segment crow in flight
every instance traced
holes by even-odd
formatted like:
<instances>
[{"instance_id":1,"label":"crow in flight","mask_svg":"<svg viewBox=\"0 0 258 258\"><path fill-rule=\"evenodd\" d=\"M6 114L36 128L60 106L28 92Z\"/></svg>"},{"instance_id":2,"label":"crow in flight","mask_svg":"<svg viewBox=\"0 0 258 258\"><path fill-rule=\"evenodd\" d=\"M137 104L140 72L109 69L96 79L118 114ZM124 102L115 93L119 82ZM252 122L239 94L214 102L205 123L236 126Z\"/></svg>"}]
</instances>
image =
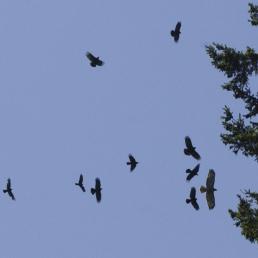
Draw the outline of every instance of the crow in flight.
<instances>
[{"instance_id":1,"label":"crow in flight","mask_svg":"<svg viewBox=\"0 0 258 258\"><path fill-rule=\"evenodd\" d=\"M81 174L79 178L79 179L78 183L76 183L74 184L78 186L83 190L81 191L85 192L85 188L83 184L83 175Z\"/></svg>"},{"instance_id":2,"label":"crow in flight","mask_svg":"<svg viewBox=\"0 0 258 258\"><path fill-rule=\"evenodd\" d=\"M129 156L129 162L127 162L127 165L130 165L130 171L132 172L135 168L138 163L132 155L132 154L127 155Z\"/></svg>"},{"instance_id":3,"label":"crow in flight","mask_svg":"<svg viewBox=\"0 0 258 258\"><path fill-rule=\"evenodd\" d=\"M197 202L196 194L196 190L195 187L192 187L190 193L190 199L186 199L186 202L187 204L191 202L192 206L197 210L199 210L199 206Z\"/></svg>"},{"instance_id":4,"label":"crow in flight","mask_svg":"<svg viewBox=\"0 0 258 258\"><path fill-rule=\"evenodd\" d=\"M13 200L15 200L15 198L12 192L11 183L10 177L9 179L8 177L6 189L3 190L4 194L5 193L7 192L12 199Z\"/></svg>"},{"instance_id":5,"label":"crow in flight","mask_svg":"<svg viewBox=\"0 0 258 258\"><path fill-rule=\"evenodd\" d=\"M192 169L187 169L186 172L188 174L186 180L189 181L190 181L193 177L198 175L198 171L199 171L200 164L198 164L191 170Z\"/></svg>"},{"instance_id":6,"label":"crow in flight","mask_svg":"<svg viewBox=\"0 0 258 258\"><path fill-rule=\"evenodd\" d=\"M174 39L175 42L178 42L180 33L181 33L180 30L181 26L181 22L178 22L176 25L175 30L173 30L171 31L171 35Z\"/></svg>"},{"instance_id":7,"label":"crow in flight","mask_svg":"<svg viewBox=\"0 0 258 258\"><path fill-rule=\"evenodd\" d=\"M102 188L101 187L101 183L99 178L96 178L95 181L95 188L91 188L91 194L94 195L95 193L97 201L98 202L102 201L101 200L101 192Z\"/></svg>"},{"instance_id":8,"label":"crow in flight","mask_svg":"<svg viewBox=\"0 0 258 258\"><path fill-rule=\"evenodd\" d=\"M87 52L86 55L87 57L90 61L90 65L93 67L100 66L104 65L104 62L103 61L98 58L100 57L95 57L94 55L89 52Z\"/></svg>"},{"instance_id":9,"label":"crow in flight","mask_svg":"<svg viewBox=\"0 0 258 258\"><path fill-rule=\"evenodd\" d=\"M195 149L197 148L193 146L191 140L189 136L186 136L185 139L186 149L185 147L184 152L186 155L190 155L196 159L199 160L201 159L200 155L197 153Z\"/></svg>"},{"instance_id":10,"label":"crow in flight","mask_svg":"<svg viewBox=\"0 0 258 258\"><path fill-rule=\"evenodd\" d=\"M206 182L206 187L202 186L200 188L201 193L207 192L206 193L206 198L209 209L213 209L215 206L215 202L214 191L216 191L218 190L214 188L215 178L215 173L213 169L210 169L208 175Z\"/></svg>"}]
</instances>

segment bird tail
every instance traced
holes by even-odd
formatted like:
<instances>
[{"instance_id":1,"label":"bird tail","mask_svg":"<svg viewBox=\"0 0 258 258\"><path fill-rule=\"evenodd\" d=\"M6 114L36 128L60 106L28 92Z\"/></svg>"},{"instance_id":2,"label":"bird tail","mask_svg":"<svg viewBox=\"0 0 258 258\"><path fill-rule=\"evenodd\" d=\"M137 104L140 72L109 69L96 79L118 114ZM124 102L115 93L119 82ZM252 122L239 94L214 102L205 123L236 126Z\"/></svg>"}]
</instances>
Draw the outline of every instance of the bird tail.
<instances>
[{"instance_id":1,"label":"bird tail","mask_svg":"<svg viewBox=\"0 0 258 258\"><path fill-rule=\"evenodd\" d=\"M175 31L172 30L171 33L171 34L174 38L175 34Z\"/></svg>"},{"instance_id":2,"label":"bird tail","mask_svg":"<svg viewBox=\"0 0 258 258\"><path fill-rule=\"evenodd\" d=\"M206 190L206 187L202 186L200 188L200 192L202 193L206 192L207 188Z\"/></svg>"},{"instance_id":3,"label":"bird tail","mask_svg":"<svg viewBox=\"0 0 258 258\"><path fill-rule=\"evenodd\" d=\"M76 183L74 184L79 186L79 183Z\"/></svg>"},{"instance_id":4,"label":"bird tail","mask_svg":"<svg viewBox=\"0 0 258 258\"><path fill-rule=\"evenodd\" d=\"M125 164L130 165L131 165L131 162L128 162Z\"/></svg>"},{"instance_id":5,"label":"bird tail","mask_svg":"<svg viewBox=\"0 0 258 258\"><path fill-rule=\"evenodd\" d=\"M187 173L191 173L191 169L187 169L186 172Z\"/></svg>"},{"instance_id":6,"label":"bird tail","mask_svg":"<svg viewBox=\"0 0 258 258\"><path fill-rule=\"evenodd\" d=\"M186 199L186 202L187 204L191 202L191 200L190 199Z\"/></svg>"},{"instance_id":7,"label":"bird tail","mask_svg":"<svg viewBox=\"0 0 258 258\"><path fill-rule=\"evenodd\" d=\"M96 191L94 188L91 188L91 194L94 195Z\"/></svg>"},{"instance_id":8,"label":"bird tail","mask_svg":"<svg viewBox=\"0 0 258 258\"><path fill-rule=\"evenodd\" d=\"M3 193L6 193L7 191L8 190L3 190Z\"/></svg>"}]
</instances>

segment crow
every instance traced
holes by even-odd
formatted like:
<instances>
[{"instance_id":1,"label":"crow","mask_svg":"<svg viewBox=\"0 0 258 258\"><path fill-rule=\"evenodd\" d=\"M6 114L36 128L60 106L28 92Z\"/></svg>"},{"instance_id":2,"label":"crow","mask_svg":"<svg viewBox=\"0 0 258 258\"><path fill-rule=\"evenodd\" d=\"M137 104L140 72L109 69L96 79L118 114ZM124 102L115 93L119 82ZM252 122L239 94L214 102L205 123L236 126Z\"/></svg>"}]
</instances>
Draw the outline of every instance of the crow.
<instances>
[{"instance_id":1,"label":"crow","mask_svg":"<svg viewBox=\"0 0 258 258\"><path fill-rule=\"evenodd\" d=\"M191 170L192 169L188 169L187 168L186 173L188 173L186 180L189 181L193 178L193 177L198 175L198 171L199 171L200 164L198 164Z\"/></svg>"},{"instance_id":2,"label":"crow","mask_svg":"<svg viewBox=\"0 0 258 258\"><path fill-rule=\"evenodd\" d=\"M79 178L79 179L78 183L76 183L74 184L78 186L83 190L81 191L85 192L85 188L83 184L83 175L81 174Z\"/></svg>"},{"instance_id":3,"label":"crow","mask_svg":"<svg viewBox=\"0 0 258 258\"><path fill-rule=\"evenodd\" d=\"M12 199L13 200L15 200L15 198L12 192L11 183L11 179L9 178L8 177L6 189L3 190L4 194L5 193L7 192Z\"/></svg>"},{"instance_id":4,"label":"crow","mask_svg":"<svg viewBox=\"0 0 258 258\"><path fill-rule=\"evenodd\" d=\"M87 51L86 56L90 61L90 65L93 67L100 66L104 65L104 62L103 61L98 58L100 57L95 57L94 55L89 52L88 53Z\"/></svg>"},{"instance_id":5,"label":"crow","mask_svg":"<svg viewBox=\"0 0 258 258\"><path fill-rule=\"evenodd\" d=\"M190 199L186 199L186 202L187 204L191 202L192 206L197 210L199 210L199 206L197 202L196 194L196 190L195 187L192 187L190 193Z\"/></svg>"},{"instance_id":6,"label":"crow","mask_svg":"<svg viewBox=\"0 0 258 258\"><path fill-rule=\"evenodd\" d=\"M205 186L201 186L200 188L200 192L202 193L206 192L206 198L209 209L213 209L215 206L215 202L214 191L216 191L218 190L214 188L215 178L215 173L213 169L210 169L207 177L206 184L206 188Z\"/></svg>"},{"instance_id":7,"label":"crow","mask_svg":"<svg viewBox=\"0 0 258 258\"><path fill-rule=\"evenodd\" d=\"M99 178L96 178L95 181L95 188L91 188L91 194L94 195L95 193L96 197L97 202L100 202L101 200L101 192L102 188L101 187L101 183Z\"/></svg>"},{"instance_id":8,"label":"crow","mask_svg":"<svg viewBox=\"0 0 258 258\"><path fill-rule=\"evenodd\" d=\"M186 148L184 150L185 155L190 155L196 159L196 160L200 160L201 158L199 154L197 153L195 149L197 148L193 146L191 140L189 136L186 136L185 139Z\"/></svg>"},{"instance_id":9,"label":"crow","mask_svg":"<svg viewBox=\"0 0 258 258\"><path fill-rule=\"evenodd\" d=\"M132 172L136 167L138 163L132 155L133 154L129 154L128 156L129 158L129 162L127 162L127 165L130 165L130 171Z\"/></svg>"},{"instance_id":10,"label":"crow","mask_svg":"<svg viewBox=\"0 0 258 258\"><path fill-rule=\"evenodd\" d=\"M171 31L171 35L174 39L175 42L178 42L181 31L180 33L181 23L182 22L178 22L176 25L175 30L173 30Z\"/></svg>"}]
</instances>

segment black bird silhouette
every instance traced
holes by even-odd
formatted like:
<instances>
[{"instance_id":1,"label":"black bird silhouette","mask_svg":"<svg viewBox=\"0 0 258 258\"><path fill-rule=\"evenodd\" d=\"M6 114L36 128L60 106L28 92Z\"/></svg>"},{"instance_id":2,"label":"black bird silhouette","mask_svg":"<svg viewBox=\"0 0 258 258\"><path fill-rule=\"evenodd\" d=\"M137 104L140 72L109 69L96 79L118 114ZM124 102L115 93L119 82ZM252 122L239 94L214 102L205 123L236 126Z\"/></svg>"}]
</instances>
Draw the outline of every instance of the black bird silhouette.
<instances>
[{"instance_id":1,"label":"black bird silhouette","mask_svg":"<svg viewBox=\"0 0 258 258\"><path fill-rule=\"evenodd\" d=\"M209 209L213 209L215 206L215 200L214 191L216 191L218 190L214 188L215 178L215 171L212 169L210 169L206 180L206 188L205 186L201 186L200 189L201 193L207 192L206 193L206 198Z\"/></svg>"},{"instance_id":2,"label":"black bird silhouette","mask_svg":"<svg viewBox=\"0 0 258 258\"><path fill-rule=\"evenodd\" d=\"M136 167L136 166L138 163L132 155L132 154L127 155L129 156L129 162L127 162L127 165L130 165L130 171L132 172Z\"/></svg>"},{"instance_id":3,"label":"black bird silhouette","mask_svg":"<svg viewBox=\"0 0 258 258\"><path fill-rule=\"evenodd\" d=\"M86 56L90 61L90 65L93 67L100 66L104 65L104 62L103 61L98 58L100 57L95 57L94 55L89 52L88 53L87 51Z\"/></svg>"},{"instance_id":4,"label":"black bird silhouette","mask_svg":"<svg viewBox=\"0 0 258 258\"><path fill-rule=\"evenodd\" d=\"M200 156L195 149L197 148L193 146L191 140L189 136L186 136L185 139L186 148L184 150L185 155L190 155L196 159L199 160L202 158Z\"/></svg>"},{"instance_id":5,"label":"black bird silhouette","mask_svg":"<svg viewBox=\"0 0 258 258\"><path fill-rule=\"evenodd\" d=\"M171 35L174 39L175 42L178 42L181 31L180 33L181 23L182 22L178 22L176 25L175 30L173 30L171 31Z\"/></svg>"},{"instance_id":6,"label":"black bird silhouette","mask_svg":"<svg viewBox=\"0 0 258 258\"><path fill-rule=\"evenodd\" d=\"M15 198L12 192L11 183L11 179L9 178L8 177L6 189L3 190L4 194L5 193L7 192L12 199L13 200L15 200Z\"/></svg>"},{"instance_id":7,"label":"black bird silhouette","mask_svg":"<svg viewBox=\"0 0 258 258\"><path fill-rule=\"evenodd\" d=\"M96 178L95 181L95 188L91 188L91 194L94 195L95 193L97 201L98 202L102 201L101 200L101 192L102 188L101 187L101 183L99 178Z\"/></svg>"},{"instance_id":8,"label":"black bird silhouette","mask_svg":"<svg viewBox=\"0 0 258 258\"><path fill-rule=\"evenodd\" d=\"M85 188L83 184L83 175L81 174L79 178L79 179L78 183L76 183L74 184L78 186L83 190L81 191L85 192Z\"/></svg>"},{"instance_id":9,"label":"black bird silhouette","mask_svg":"<svg viewBox=\"0 0 258 258\"><path fill-rule=\"evenodd\" d=\"M186 173L188 173L186 180L189 181L193 178L193 177L198 175L198 171L199 171L200 164L198 164L191 170L192 169L188 169L187 168Z\"/></svg>"},{"instance_id":10,"label":"black bird silhouette","mask_svg":"<svg viewBox=\"0 0 258 258\"><path fill-rule=\"evenodd\" d=\"M190 193L190 199L186 199L186 202L187 204L191 202L192 206L197 210L199 210L199 206L197 202L196 194L196 190L195 187L192 187Z\"/></svg>"}]
</instances>

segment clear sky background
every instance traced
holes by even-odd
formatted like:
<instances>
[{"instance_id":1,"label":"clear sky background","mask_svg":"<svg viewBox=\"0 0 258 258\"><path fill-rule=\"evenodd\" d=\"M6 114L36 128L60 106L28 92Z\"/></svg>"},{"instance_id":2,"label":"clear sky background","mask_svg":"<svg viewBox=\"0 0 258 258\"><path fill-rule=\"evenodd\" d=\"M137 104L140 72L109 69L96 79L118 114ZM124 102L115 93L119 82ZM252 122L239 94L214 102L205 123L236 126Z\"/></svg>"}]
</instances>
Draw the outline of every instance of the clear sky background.
<instances>
[{"instance_id":1,"label":"clear sky background","mask_svg":"<svg viewBox=\"0 0 258 258\"><path fill-rule=\"evenodd\" d=\"M204 46L213 42L224 43L242 51L248 46L257 48L258 30L248 23L248 1L243 0L149 1L93 0L54 1L50 0L0 0L0 13L1 54L0 61L0 185L4 188L7 178L11 177L16 198L15 202L1 192L0 197L1 223L0 258L167 258L175 257L222 258L257 257L257 245L253 245L242 237L239 229L235 227L227 211L237 207L237 194L243 189L257 190L258 175L256 162L241 155L235 155L222 144L219 135L223 130L220 118L223 106L228 104L237 112L243 109L242 103L234 100L232 96L219 87L227 78L213 68ZM184 202L193 186L198 188L205 183L209 167L216 171L216 206L214 210L209 210L204 196L198 190L197 194L200 210L196 211ZM198 164L194 159L183 154L185 135L190 136L202 157L199 176L187 184L185 170ZM100 177L103 188L103 200L99 205L89 191L94 184L95 177ZM86 50L104 59L106 65L93 69L85 57ZM182 35L177 45L171 37L170 32L178 21L182 21ZM129 153L133 153L140 164L131 174L126 164ZM81 192L74 184L81 173L85 176L86 193Z\"/></svg>"}]
</instances>

